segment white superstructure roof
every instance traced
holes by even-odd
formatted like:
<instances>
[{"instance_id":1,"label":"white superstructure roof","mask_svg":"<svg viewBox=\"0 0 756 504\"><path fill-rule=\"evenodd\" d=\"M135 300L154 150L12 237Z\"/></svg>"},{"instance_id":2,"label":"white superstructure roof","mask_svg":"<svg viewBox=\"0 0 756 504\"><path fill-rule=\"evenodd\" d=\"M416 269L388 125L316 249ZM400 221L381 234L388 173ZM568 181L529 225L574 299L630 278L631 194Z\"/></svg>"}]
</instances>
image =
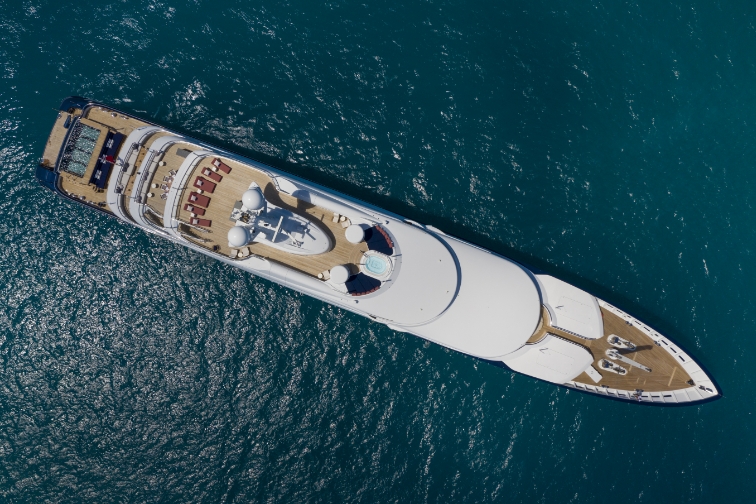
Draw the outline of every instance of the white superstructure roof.
<instances>
[{"instance_id":1,"label":"white superstructure roof","mask_svg":"<svg viewBox=\"0 0 756 504\"><path fill-rule=\"evenodd\" d=\"M390 321L397 324L411 326L428 322L444 312L456 294L459 278L456 264L452 255L443 243L433 235L425 231L399 221L391 221L384 227L393 235L395 246L395 272L391 280L383 284L377 296L358 299L359 310Z\"/></svg>"},{"instance_id":2,"label":"white superstructure roof","mask_svg":"<svg viewBox=\"0 0 756 504\"><path fill-rule=\"evenodd\" d=\"M449 308L441 317L425 325L407 329L412 333L453 349L482 358L494 359L519 349L534 332L540 319L540 297L535 283L526 270L512 261L448 237L443 237L456 254L461 269L461 285L458 294Z\"/></svg>"}]
</instances>

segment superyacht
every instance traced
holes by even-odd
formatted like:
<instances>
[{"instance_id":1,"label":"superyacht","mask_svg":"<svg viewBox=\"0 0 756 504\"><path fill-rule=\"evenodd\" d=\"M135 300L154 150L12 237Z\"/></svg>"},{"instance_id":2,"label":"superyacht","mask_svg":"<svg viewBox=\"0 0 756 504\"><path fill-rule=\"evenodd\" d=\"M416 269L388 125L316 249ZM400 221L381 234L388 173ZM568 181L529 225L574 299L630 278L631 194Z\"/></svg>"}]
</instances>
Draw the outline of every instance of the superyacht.
<instances>
[{"instance_id":1,"label":"superyacht","mask_svg":"<svg viewBox=\"0 0 756 504\"><path fill-rule=\"evenodd\" d=\"M707 401L720 395L712 379L683 349L659 332L607 302L552 276L537 273L511 260L454 237L430 225L424 225L97 102L71 96L62 103L35 175L41 184L57 194L236 267L370 319L474 357L503 364L516 372L580 391L626 401L669 405Z\"/></svg>"}]
</instances>

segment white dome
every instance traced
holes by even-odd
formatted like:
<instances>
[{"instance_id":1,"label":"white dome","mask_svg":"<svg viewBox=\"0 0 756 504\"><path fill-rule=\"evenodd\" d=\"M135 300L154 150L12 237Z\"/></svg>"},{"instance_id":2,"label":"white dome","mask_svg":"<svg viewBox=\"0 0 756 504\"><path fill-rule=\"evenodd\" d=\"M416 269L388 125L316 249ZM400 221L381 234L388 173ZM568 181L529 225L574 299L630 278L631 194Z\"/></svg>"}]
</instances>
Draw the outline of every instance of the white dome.
<instances>
[{"instance_id":1,"label":"white dome","mask_svg":"<svg viewBox=\"0 0 756 504\"><path fill-rule=\"evenodd\" d=\"M334 266L330 271L330 278L332 282L339 284L343 284L348 280L351 275L349 270L346 266L342 265Z\"/></svg>"},{"instance_id":2,"label":"white dome","mask_svg":"<svg viewBox=\"0 0 756 504\"><path fill-rule=\"evenodd\" d=\"M247 209L255 211L263 208L265 200L261 192L258 188L253 188L255 189L250 189L243 193L242 198L242 203Z\"/></svg>"},{"instance_id":3,"label":"white dome","mask_svg":"<svg viewBox=\"0 0 756 504\"><path fill-rule=\"evenodd\" d=\"M246 228L239 226L234 226L229 230L228 235L228 242L231 247L242 247L248 243L248 234Z\"/></svg>"},{"instance_id":4,"label":"white dome","mask_svg":"<svg viewBox=\"0 0 756 504\"><path fill-rule=\"evenodd\" d=\"M346 239L351 243L356 244L362 242L364 238L365 233L361 226L353 224L348 226L345 232Z\"/></svg>"}]
</instances>

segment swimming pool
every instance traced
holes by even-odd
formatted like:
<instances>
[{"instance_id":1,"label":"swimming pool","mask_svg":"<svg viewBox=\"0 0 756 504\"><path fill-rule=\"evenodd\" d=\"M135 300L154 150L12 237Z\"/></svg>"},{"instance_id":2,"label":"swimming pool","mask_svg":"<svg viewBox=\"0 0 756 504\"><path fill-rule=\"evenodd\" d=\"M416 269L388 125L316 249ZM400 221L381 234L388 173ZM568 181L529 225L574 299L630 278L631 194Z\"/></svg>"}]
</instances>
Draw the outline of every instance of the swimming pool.
<instances>
[{"instance_id":1,"label":"swimming pool","mask_svg":"<svg viewBox=\"0 0 756 504\"><path fill-rule=\"evenodd\" d=\"M371 273L378 275L382 275L387 271L388 267L386 260L376 255L368 255L365 264L365 268Z\"/></svg>"}]
</instances>

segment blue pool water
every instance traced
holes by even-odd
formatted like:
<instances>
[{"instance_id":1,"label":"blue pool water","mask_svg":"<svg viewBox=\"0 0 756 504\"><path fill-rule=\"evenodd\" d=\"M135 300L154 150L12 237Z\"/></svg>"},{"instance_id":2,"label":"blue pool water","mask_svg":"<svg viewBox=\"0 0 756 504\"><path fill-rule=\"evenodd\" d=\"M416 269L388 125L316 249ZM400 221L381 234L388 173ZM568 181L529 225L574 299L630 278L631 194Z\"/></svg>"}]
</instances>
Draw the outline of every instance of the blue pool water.
<instances>
[{"instance_id":1,"label":"blue pool water","mask_svg":"<svg viewBox=\"0 0 756 504\"><path fill-rule=\"evenodd\" d=\"M377 275L381 275L385 273L388 266L385 259L375 255L369 255L366 260L365 265L366 269L372 273Z\"/></svg>"},{"instance_id":2,"label":"blue pool water","mask_svg":"<svg viewBox=\"0 0 756 504\"><path fill-rule=\"evenodd\" d=\"M150 0L110 1L4 0L0 12L0 445L0 502L384 503L751 502L756 432L755 296L756 214L756 3L749 1L378 0L367 2L292 0ZM706 367L725 394L719 401L685 408L642 407L559 388L438 346L272 284L54 196L39 186L32 176L62 98L71 94L91 97L226 147L531 265L589 290L666 334Z\"/></svg>"}]
</instances>

